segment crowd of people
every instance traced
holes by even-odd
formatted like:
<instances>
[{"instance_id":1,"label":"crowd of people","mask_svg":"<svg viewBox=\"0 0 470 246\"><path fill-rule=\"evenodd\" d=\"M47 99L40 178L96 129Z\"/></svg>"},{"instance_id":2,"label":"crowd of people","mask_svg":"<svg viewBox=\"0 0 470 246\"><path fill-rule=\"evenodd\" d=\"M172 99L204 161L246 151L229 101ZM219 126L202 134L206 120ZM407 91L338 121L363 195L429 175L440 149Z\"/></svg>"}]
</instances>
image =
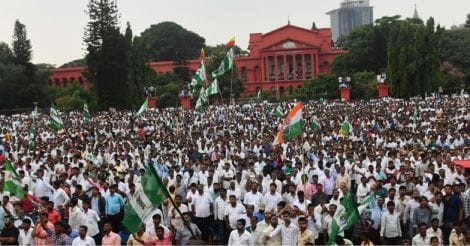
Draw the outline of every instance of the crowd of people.
<instances>
[{"instance_id":1,"label":"crowd of people","mask_svg":"<svg viewBox=\"0 0 470 246\"><path fill-rule=\"evenodd\" d=\"M350 102L303 102L303 136L274 146L273 139L283 119L274 113L281 107L286 113L294 102L277 104L263 103L208 107L203 112L179 108L151 109L140 117L129 111L95 112L89 123L85 123L82 112L61 113L65 128L57 131L50 126L48 113L0 115L0 160L2 168L7 160L13 164L26 193L23 198L5 190L1 181L0 240L1 245L172 245L201 244L236 245L324 245L331 241L337 225L346 224L344 197L351 195L359 206L372 196L373 201L369 203L351 229L338 231L332 243L339 245L470 245L470 176L462 165L455 165L453 161L470 159L470 103L467 97L443 97L409 100L388 99ZM150 164L154 166L174 203L167 199L152 211L137 232L130 232L123 221L129 198L141 184L141 179ZM348 135L339 130L346 116L352 127ZM321 131L310 127L314 118L319 120ZM31 138L30 129L35 129L35 136Z\"/></svg>"}]
</instances>

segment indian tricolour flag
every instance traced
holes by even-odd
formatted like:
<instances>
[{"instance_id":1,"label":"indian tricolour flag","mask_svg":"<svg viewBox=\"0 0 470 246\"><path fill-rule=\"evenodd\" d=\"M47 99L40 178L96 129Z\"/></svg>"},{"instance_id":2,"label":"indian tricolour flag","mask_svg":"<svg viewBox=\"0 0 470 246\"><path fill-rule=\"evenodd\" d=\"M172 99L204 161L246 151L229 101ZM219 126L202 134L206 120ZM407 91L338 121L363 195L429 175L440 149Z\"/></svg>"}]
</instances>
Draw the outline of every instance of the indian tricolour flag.
<instances>
[{"instance_id":1,"label":"indian tricolour flag","mask_svg":"<svg viewBox=\"0 0 470 246\"><path fill-rule=\"evenodd\" d=\"M156 170L151 170L154 166L149 165L144 175L141 179L141 183L136 185L136 190L134 194L129 198L129 202L126 208L123 223L129 230L130 232L135 233L137 232L140 225L145 224L145 221L152 215L151 213L154 209L156 207L160 205L166 197L164 188L162 183L157 180L159 178L155 171Z\"/></svg>"},{"instance_id":2,"label":"indian tricolour flag","mask_svg":"<svg viewBox=\"0 0 470 246\"><path fill-rule=\"evenodd\" d=\"M8 191L13 194L17 197L21 199L25 196L25 192L21 184L21 181L12 164L9 160L6 160L5 166L5 170L4 172L5 174L4 191Z\"/></svg>"},{"instance_id":3,"label":"indian tricolour flag","mask_svg":"<svg viewBox=\"0 0 470 246\"><path fill-rule=\"evenodd\" d=\"M288 114L284 120L282 126L279 130L273 143L273 145L277 145L283 143L284 139L288 141L293 139L299 136L303 133L302 120L302 103L298 102L294 107Z\"/></svg>"}]
</instances>

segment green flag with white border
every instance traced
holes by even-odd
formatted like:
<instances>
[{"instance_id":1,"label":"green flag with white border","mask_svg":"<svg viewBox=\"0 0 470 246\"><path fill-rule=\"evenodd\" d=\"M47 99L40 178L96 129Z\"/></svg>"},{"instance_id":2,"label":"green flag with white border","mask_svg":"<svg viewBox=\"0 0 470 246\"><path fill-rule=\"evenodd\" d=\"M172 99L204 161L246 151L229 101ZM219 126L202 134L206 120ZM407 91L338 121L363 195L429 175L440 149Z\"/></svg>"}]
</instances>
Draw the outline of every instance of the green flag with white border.
<instances>
[{"instance_id":1,"label":"green flag with white border","mask_svg":"<svg viewBox=\"0 0 470 246\"><path fill-rule=\"evenodd\" d=\"M148 108L148 98L146 98L144 102L139 109L137 113L137 116L139 116L146 112L147 112Z\"/></svg>"},{"instance_id":2,"label":"green flag with white border","mask_svg":"<svg viewBox=\"0 0 470 246\"><path fill-rule=\"evenodd\" d=\"M223 59L221 63L217 69L212 72L212 77L215 78L219 77L223 75L228 71L232 69L233 65L233 61L234 53L233 48L234 47L230 48L226 55Z\"/></svg>"},{"instance_id":3,"label":"green flag with white border","mask_svg":"<svg viewBox=\"0 0 470 246\"><path fill-rule=\"evenodd\" d=\"M141 183L136 185L136 189L134 194L129 198L129 202L126 208L123 223L128 229L130 232L135 233L137 232L140 225L145 224L146 219L150 216L155 207L159 206L163 201L166 198L164 189L165 189L157 179L158 177L153 174L149 169L153 168L150 163L144 175L141 179Z\"/></svg>"},{"instance_id":4,"label":"green flag with white border","mask_svg":"<svg viewBox=\"0 0 470 246\"><path fill-rule=\"evenodd\" d=\"M214 80L209 86L206 90L206 94L209 96L219 93L220 93L220 90L217 79L216 77Z\"/></svg>"},{"instance_id":5,"label":"green flag with white border","mask_svg":"<svg viewBox=\"0 0 470 246\"><path fill-rule=\"evenodd\" d=\"M21 182L18 175L15 170L12 164L8 159L7 161L6 159L4 175L5 173L5 178L3 191L8 191L13 194L17 197L21 199L25 196L25 192L21 184Z\"/></svg>"},{"instance_id":6,"label":"green flag with white border","mask_svg":"<svg viewBox=\"0 0 470 246\"><path fill-rule=\"evenodd\" d=\"M64 125L62 119L60 118L60 114L55 105L52 105L50 109L50 121L53 128L57 130L60 130L64 128Z\"/></svg>"}]
</instances>

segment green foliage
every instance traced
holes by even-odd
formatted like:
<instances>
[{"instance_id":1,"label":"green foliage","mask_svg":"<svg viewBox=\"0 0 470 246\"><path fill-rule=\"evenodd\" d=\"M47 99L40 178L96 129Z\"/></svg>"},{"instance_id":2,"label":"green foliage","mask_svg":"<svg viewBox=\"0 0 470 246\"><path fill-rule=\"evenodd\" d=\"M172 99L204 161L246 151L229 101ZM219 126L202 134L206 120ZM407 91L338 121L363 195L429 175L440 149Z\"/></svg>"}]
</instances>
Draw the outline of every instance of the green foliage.
<instances>
[{"instance_id":1,"label":"green foliage","mask_svg":"<svg viewBox=\"0 0 470 246\"><path fill-rule=\"evenodd\" d=\"M294 89L293 94L292 92L291 98L296 98L302 100L308 100L324 98L325 99L335 99L339 98L339 94L337 76L334 74L321 74L313 80L309 80L305 81L303 87Z\"/></svg>"},{"instance_id":2,"label":"green foliage","mask_svg":"<svg viewBox=\"0 0 470 246\"><path fill-rule=\"evenodd\" d=\"M378 96L376 76L376 74L371 72L360 72L353 74L351 78L351 98L355 100L375 98Z\"/></svg>"},{"instance_id":3,"label":"green foliage","mask_svg":"<svg viewBox=\"0 0 470 246\"><path fill-rule=\"evenodd\" d=\"M442 30L438 25L437 29L434 24L434 20L430 17L425 26L420 19L410 19L401 22L400 27L393 28L390 34L390 38L388 48L388 64L387 73L392 90L392 95L396 97L407 98L419 95L423 96L427 93L436 92L441 80L440 63L438 55L438 46Z\"/></svg>"},{"instance_id":4,"label":"green foliage","mask_svg":"<svg viewBox=\"0 0 470 246\"><path fill-rule=\"evenodd\" d=\"M465 28L470 28L470 13L468 14L467 15L467 20L466 18Z\"/></svg>"},{"instance_id":5,"label":"green foliage","mask_svg":"<svg viewBox=\"0 0 470 246\"><path fill-rule=\"evenodd\" d=\"M31 47L30 42L27 38L26 33L26 27L18 21L15 22L15 29L13 37L13 51L6 43L0 43L0 109L28 108L32 107L33 102L38 102L40 107L48 105L51 99L51 89L48 85L48 78L50 74L50 66L45 64L35 65L30 63L31 55Z\"/></svg>"},{"instance_id":6,"label":"green foliage","mask_svg":"<svg viewBox=\"0 0 470 246\"><path fill-rule=\"evenodd\" d=\"M439 43L439 56L442 61L447 61L465 73L466 72L470 71L470 30L462 29L458 30L447 30L443 31L441 39Z\"/></svg>"},{"instance_id":7,"label":"green foliage","mask_svg":"<svg viewBox=\"0 0 470 246\"><path fill-rule=\"evenodd\" d=\"M15 23L13 38L13 51L15 62L16 64L21 65L25 65L29 64L32 56L32 52L31 49L32 49L30 41L27 37L26 28L24 24L23 24L18 20L16 20Z\"/></svg>"},{"instance_id":8,"label":"green foliage","mask_svg":"<svg viewBox=\"0 0 470 246\"><path fill-rule=\"evenodd\" d=\"M315 22L313 21L312 23L311 30L317 30L318 29Z\"/></svg>"},{"instance_id":9,"label":"green foliage","mask_svg":"<svg viewBox=\"0 0 470 246\"><path fill-rule=\"evenodd\" d=\"M150 55L150 59L153 61L183 61L196 58L199 56L200 49L204 47L205 39L197 34L188 30L173 22L163 22L151 26L140 35L146 44L146 47Z\"/></svg>"},{"instance_id":10,"label":"green foliage","mask_svg":"<svg viewBox=\"0 0 470 246\"><path fill-rule=\"evenodd\" d=\"M155 105L159 108L176 107L178 107L180 103L177 94L173 94L165 93L158 97L157 100L157 105Z\"/></svg>"},{"instance_id":11,"label":"green foliage","mask_svg":"<svg viewBox=\"0 0 470 246\"><path fill-rule=\"evenodd\" d=\"M383 17L375 21L374 25L366 25L356 28L347 36L338 41L338 46L347 49L349 52L336 57L332 64L332 72L338 74L351 74L363 71L371 71L375 73L380 73L384 71L387 66L387 45L389 37L389 33L391 29L399 25L400 21L400 16L394 16L390 17Z\"/></svg>"},{"instance_id":12,"label":"green foliage","mask_svg":"<svg viewBox=\"0 0 470 246\"><path fill-rule=\"evenodd\" d=\"M128 108L133 104L137 90L134 85L129 83L128 77L129 73L130 51L129 37L126 37L119 32L117 6L115 0L90 0L87 7L87 13L90 19L85 30L84 41L87 46L87 53L86 58L88 70L85 76L90 83L93 91L96 95L98 103L100 109L106 109L110 107L114 107L119 109Z\"/></svg>"},{"instance_id":13,"label":"green foliage","mask_svg":"<svg viewBox=\"0 0 470 246\"><path fill-rule=\"evenodd\" d=\"M83 87L79 85L77 81L74 81L71 85L64 88L56 87L53 89L53 93L55 96L55 102L57 106L61 111L82 110L85 102L91 109L96 108L96 100L94 100L92 93L88 90L84 89Z\"/></svg>"},{"instance_id":14,"label":"green foliage","mask_svg":"<svg viewBox=\"0 0 470 246\"><path fill-rule=\"evenodd\" d=\"M81 59L76 59L72 61L66 63L60 66L59 68L63 68L76 67L82 67L86 66L86 60L83 58L79 58Z\"/></svg>"}]
</instances>

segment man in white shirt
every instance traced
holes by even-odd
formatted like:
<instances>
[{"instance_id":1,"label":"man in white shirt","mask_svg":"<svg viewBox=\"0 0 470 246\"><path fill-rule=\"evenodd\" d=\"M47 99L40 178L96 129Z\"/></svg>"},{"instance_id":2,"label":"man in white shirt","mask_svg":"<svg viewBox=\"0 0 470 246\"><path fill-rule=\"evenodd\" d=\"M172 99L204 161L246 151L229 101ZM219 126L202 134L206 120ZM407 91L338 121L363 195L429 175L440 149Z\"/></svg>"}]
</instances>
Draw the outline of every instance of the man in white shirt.
<instances>
[{"instance_id":1,"label":"man in white shirt","mask_svg":"<svg viewBox=\"0 0 470 246\"><path fill-rule=\"evenodd\" d=\"M254 243L251 234L247 231L245 229L246 221L243 219L239 219L237 222L237 229L232 231L230 234L228 242L228 246L249 245L253 245Z\"/></svg>"},{"instance_id":2,"label":"man in white shirt","mask_svg":"<svg viewBox=\"0 0 470 246\"><path fill-rule=\"evenodd\" d=\"M284 222L284 224L277 227L274 231L270 233L267 239L270 239L274 237L280 233L281 235L282 241L282 245L297 245L298 237L298 228L295 224L291 223L290 212L288 211L284 211L282 215Z\"/></svg>"},{"instance_id":3,"label":"man in white shirt","mask_svg":"<svg viewBox=\"0 0 470 246\"><path fill-rule=\"evenodd\" d=\"M79 227L79 236L72 241L72 246L95 246L95 240L91 237L87 235L87 230L88 230L87 226L83 225Z\"/></svg>"},{"instance_id":4,"label":"man in white shirt","mask_svg":"<svg viewBox=\"0 0 470 246\"><path fill-rule=\"evenodd\" d=\"M31 226L31 220L27 219L23 219L22 228L23 229L20 229L18 238L18 242L20 246L30 246L34 245L34 241L32 235L33 229Z\"/></svg>"},{"instance_id":5,"label":"man in white shirt","mask_svg":"<svg viewBox=\"0 0 470 246\"><path fill-rule=\"evenodd\" d=\"M227 226L233 230L235 230L237 225L237 220L241 218L242 215L246 214L246 210L244 206L240 203L238 203L236 198L234 194L229 197L229 203L225 208L225 210L224 215Z\"/></svg>"},{"instance_id":6,"label":"man in white shirt","mask_svg":"<svg viewBox=\"0 0 470 246\"><path fill-rule=\"evenodd\" d=\"M47 197L52 198L52 191L55 189L48 183L50 182L46 181L43 180L44 172L42 169L38 169L36 173L36 177L37 176L35 184L32 190L34 195L37 197Z\"/></svg>"},{"instance_id":7,"label":"man in white shirt","mask_svg":"<svg viewBox=\"0 0 470 246\"><path fill-rule=\"evenodd\" d=\"M84 218L83 213L77 204L78 204L78 200L76 197L72 197L71 201L70 202L71 207L69 209L69 218L68 222L72 229L77 230L80 228L78 227L84 224L83 221Z\"/></svg>"},{"instance_id":8,"label":"man in white shirt","mask_svg":"<svg viewBox=\"0 0 470 246\"><path fill-rule=\"evenodd\" d=\"M394 211L395 207L395 203L393 201L389 201L387 204L387 209L389 210L382 214L381 222L381 226L380 235L382 241L387 245L396 245L398 244L398 240L402 235L402 233L400 225L400 215Z\"/></svg>"},{"instance_id":9,"label":"man in white shirt","mask_svg":"<svg viewBox=\"0 0 470 246\"><path fill-rule=\"evenodd\" d=\"M99 241L100 238L99 231L100 233L98 223L100 219L98 215L94 210L90 209L90 205L89 201L85 200L82 204L83 208L83 219L84 225L88 225L87 231L87 235L91 237L96 241ZM79 226L79 233L81 228Z\"/></svg>"},{"instance_id":10,"label":"man in white shirt","mask_svg":"<svg viewBox=\"0 0 470 246\"><path fill-rule=\"evenodd\" d=\"M282 199L281 195L278 193L276 193L277 186L275 183L271 183L270 186L270 191L264 195L264 199L265 209L267 211L275 211L277 207L277 205Z\"/></svg>"},{"instance_id":11,"label":"man in white shirt","mask_svg":"<svg viewBox=\"0 0 470 246\"><path fill-rule=\"evenodd\" d=\"M226 190L222 188L220 191L220 196L215 199L214 206L214 218L216 227L214 228L215 234L217 237L218 243L222 244L226 243L228 238L227 237L228 233L226 229L226 224L224 219L225 217L225 208L230 205L229 204L227 200L227 194Z\"/></svg>"},{"instance_id":12,"label":"man in white shirt","mask_svg":"<svg viewBox=\"0 0 470 246\"><path fill-rule=\"evenodd\" d=\"M202 235L203 240L207 241L210 232L209 228L211 225L211 221L210 217L213 212L213 202L212 198L208 192L204 192L204 188L202 184L197 185L198 193L193 197L192 202L192 210L194 217L196 225L200 228Z\"/></svg>"},{"instance_id":13,"label":"man in white shirt","mask_svg":"<svg viewBox=\"0 0 470 246\"><path fill-rule=\"evenodd\" d=\"M259 192L258 191L258 184L255 182L254 181L251 185L251 190L249 193L245 194L244 203L246 205L254 205L254 211L256 214L259 210L259 204L263 201L263 197L261 193Z\"/></svg>"},{"instance_id":14,"label":"man in white shirt","mask_svg":"<svg viewBox=\"0 0 470 246\"><path fill-rule=\"evenodd\" d=\"M419 233L412 238L412 245L415 246L426 246L430 244L430 240L429 236L426 235L427 230L427 226L425 222L422 222L418 224L418 231Z\"/></svg>"}]
</instances>

